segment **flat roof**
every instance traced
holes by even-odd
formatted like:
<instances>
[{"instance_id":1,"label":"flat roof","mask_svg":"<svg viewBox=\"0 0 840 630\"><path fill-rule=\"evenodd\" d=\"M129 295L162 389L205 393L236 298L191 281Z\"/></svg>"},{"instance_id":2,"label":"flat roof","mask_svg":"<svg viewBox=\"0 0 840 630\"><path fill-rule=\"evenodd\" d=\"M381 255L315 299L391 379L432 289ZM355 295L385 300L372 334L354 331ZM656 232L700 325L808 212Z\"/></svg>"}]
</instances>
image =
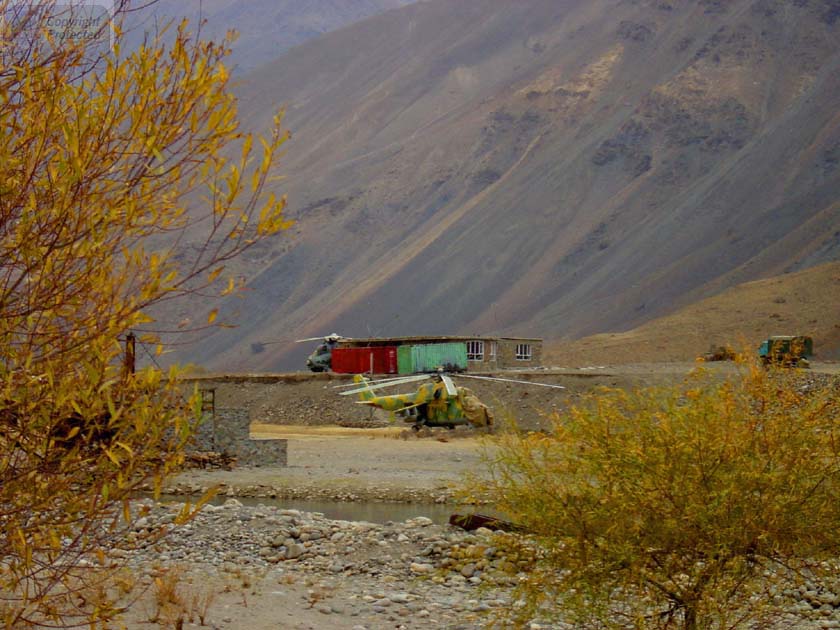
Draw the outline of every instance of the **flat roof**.
<instances>
[{"instance_id":1,"label":"flat roof","mask_svg":"<svg viewBox=\"0 0 840 630\"><path fill-rule=\"evenodd\" d=\"M347 338L339 340L339 343L350 344L355 344L393 342L403 343L435 341L444 342L453 342L477 340L484 341L498 341L502 340L519 341L542 342L542 338L515 337L478 335L468 336L464 335L456 336L448 335L450 336L415 336L393 337L355 338Z\"/></svg>"}]
</instances>

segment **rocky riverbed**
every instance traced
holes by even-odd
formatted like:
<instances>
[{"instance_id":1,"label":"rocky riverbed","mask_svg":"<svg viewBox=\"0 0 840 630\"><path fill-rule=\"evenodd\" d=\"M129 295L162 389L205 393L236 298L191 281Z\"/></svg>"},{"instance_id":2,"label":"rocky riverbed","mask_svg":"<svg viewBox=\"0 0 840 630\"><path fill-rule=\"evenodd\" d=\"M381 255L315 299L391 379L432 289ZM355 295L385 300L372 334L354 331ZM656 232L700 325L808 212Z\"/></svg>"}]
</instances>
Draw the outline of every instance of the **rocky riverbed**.
<instances>
[{"instance_id":1,"label":"rocky riverbed","mask_svg":"<svg viewBox=\"0 0 840 630\"><path fill-rule=\"evenodd\" d=\"M247 507L233 497L220 506L205 505L192 521L178 527L172 525L182 506L178 504L162 505L146 500L139 507L146 514L138 520L129 538L135 549L112 551L112 559L126 566L152 593L146 598L154 602L154 594L176 570L182 592L184 627L190 627L189 617L200 628L197 612L190 610L189 599L201 600L199 589L215 588L217 604L207 609L204 626L218 629L307 628L349 628L355 630L385 628L481 628L491 616L517 603L511 592L530 562L526 552L504 551L509 534L481 529L472 534L455 527L436 525L426 517L382 524L328 520L321 515L269 506ZM141 605L134 611L133 627L141 627L143 616ZM169 534L159 539L150 535L161 526L171 528ZM549 627L535 622L531 628ZM147 612L145 622L155 615ZM168 612L171 619L178 611Z\"/></svg>"},{"instance_id":2,"label":"rocky riverbed","mask_svg":"<svg viewBox=\"0 0 840 630\"><path fill-rule=\"evenodd\" d=\"M266 630L282 628L294 630L477 629L520 605L514 590L533 561L528 545L511 547L516 535L480 529L470 534L456 527L436 525L426 517L382 524L330 520L319 514L262 505L247 507L233 497L221 505L205 505L188 524L174 526L181 504L158 504L146 499L138 505L143 513L129 536L133 549L111 550L111 561L126 568L139 587L148 587L143 600L132 608L126 620L129 630L152 627ZM786 610L773 625L755 626L775 630L794 629L840 628L840 596L804 583L779 592L779 602ZM525 626L529 630L574 628L571 624L534 619ZM171 530L161 539L152 534L162 526Z\"/></svg>"}]
</instances>

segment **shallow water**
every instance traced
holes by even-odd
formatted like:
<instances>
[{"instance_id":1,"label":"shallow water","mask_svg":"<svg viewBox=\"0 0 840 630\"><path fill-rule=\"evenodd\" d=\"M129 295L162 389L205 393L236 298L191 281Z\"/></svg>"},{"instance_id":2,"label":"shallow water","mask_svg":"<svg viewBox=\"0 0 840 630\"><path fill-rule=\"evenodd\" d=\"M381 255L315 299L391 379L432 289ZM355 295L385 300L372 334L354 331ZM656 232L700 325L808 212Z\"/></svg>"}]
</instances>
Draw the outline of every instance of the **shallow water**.
<instances>
[{"instance_id":1,"label":"shallow water","mask_svg":"<svg viewBox=\"0 0 840 630\"><path fill-rule=\"evenodd\" d=\"M236 497L245 506L262 505L308 512L322 513L326 517L333 520L360 521L383 524L389 521L400 522L420 516L429 518L437 524L447 524L451 513L469 513L466 507L441 504L363 502L345 502L321 500L296 500L261 498L248 498ZM171 495L162 495L160 501L165 502L185 502L189 497ZM216 505L222 504L230 497L217 495L210 503Z\"/></svg>"}]
</instances>

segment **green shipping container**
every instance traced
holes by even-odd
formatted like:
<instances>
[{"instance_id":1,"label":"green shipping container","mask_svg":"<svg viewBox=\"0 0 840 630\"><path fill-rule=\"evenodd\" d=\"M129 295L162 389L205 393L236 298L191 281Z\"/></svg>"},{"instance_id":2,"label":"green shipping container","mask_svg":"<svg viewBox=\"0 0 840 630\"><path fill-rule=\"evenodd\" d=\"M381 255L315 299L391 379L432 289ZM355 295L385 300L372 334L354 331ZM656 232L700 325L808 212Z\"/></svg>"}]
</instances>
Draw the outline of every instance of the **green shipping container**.
<instances>
[{"instance_id":1,"label":"green shipping container","mask_svg":"<svg viewBox=\"0 0 840 630\"><path fill-rule=\"evenodd\" d=\"M406 374L430 372L434 372L441 366L447 371L465 371L467 367L467 361L466 344L461 342L457 343L421 344L400 346L397 350L398 374Z\"/></svg>"},{"instance_id":2,"label":"green shipping container","mask_svg":"<svg viewBox=\"0 0 840 630\"><path fill-rule=\"evenodd\" d=\"M397 347L397 352L398 374L413 374L414 372L411 348L414 346L408 345L402 345Z\"/></svg>"}]
</instances>

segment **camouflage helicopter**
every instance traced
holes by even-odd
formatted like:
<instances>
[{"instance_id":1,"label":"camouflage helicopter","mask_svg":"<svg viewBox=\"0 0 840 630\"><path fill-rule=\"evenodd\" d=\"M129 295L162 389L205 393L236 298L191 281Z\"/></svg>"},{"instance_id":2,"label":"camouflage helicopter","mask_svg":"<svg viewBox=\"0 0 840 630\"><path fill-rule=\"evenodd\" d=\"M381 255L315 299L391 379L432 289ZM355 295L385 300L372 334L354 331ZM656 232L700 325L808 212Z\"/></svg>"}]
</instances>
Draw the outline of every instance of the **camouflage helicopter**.
<instances>
[{"instance_id":1,"label":"camouflage helicopter","mask_svg":"<svg viewBox=\"0 0 840 630\"><path fill-rule=\"evenodd\" d=\"M456 387L450 376L440 373L432 376L434 380L423 384L413 393L388 395L375 395L374 389L429 379L429 375L419 375L374 382L370 382L362 375L355 375L354 380L360 387L341 393L341 395L359 394L359 403L367 405L403 416L406 422L413 423L411 428L417 431L423 427L444 427L452 429L457 425L470 424L477 428L492 430L493 422L492 412L468 388Z\"/></svg>"},{"instance_id":2,"label":"camouflage helicopter","mask_svg":"<svg viewBox=\"0 0 840 630\"><path fill-rule=\"evenodd\" d=\"M492 411L468 388L455 385L450 376L440 371L436 374L424 374L374 381L370 381L362 375L354 375L354 384L362 386L341 393L340 395L359 395L359 403L401 415L405 421L412 424L412 429L418 431L423 427L444 427L451 429L458 425L470 425L490 432L493 428L494 418ZM404 384L422 381L432 378L431 382L422 383L415 392L403 394L376 395L373 390ZM536 383L493 377L460 374L458 378L471 378L483 380L509 382L563 389L562 386Z\"/></svg>"}]
</instances>

